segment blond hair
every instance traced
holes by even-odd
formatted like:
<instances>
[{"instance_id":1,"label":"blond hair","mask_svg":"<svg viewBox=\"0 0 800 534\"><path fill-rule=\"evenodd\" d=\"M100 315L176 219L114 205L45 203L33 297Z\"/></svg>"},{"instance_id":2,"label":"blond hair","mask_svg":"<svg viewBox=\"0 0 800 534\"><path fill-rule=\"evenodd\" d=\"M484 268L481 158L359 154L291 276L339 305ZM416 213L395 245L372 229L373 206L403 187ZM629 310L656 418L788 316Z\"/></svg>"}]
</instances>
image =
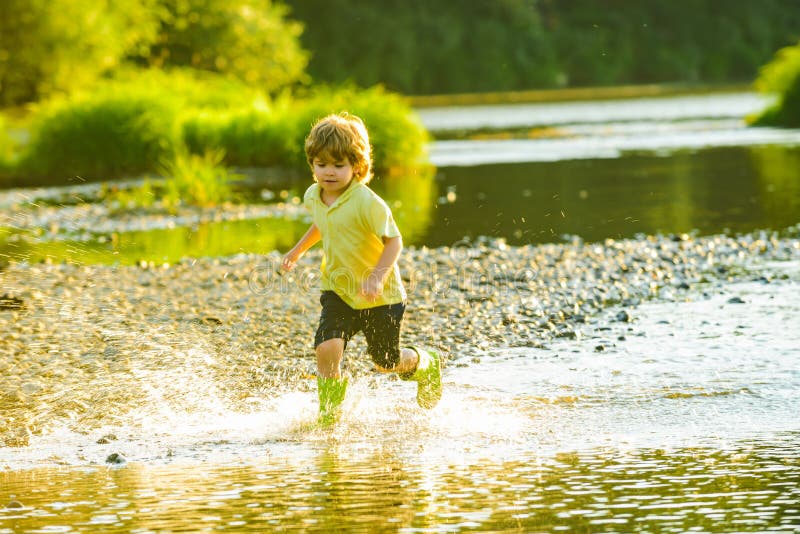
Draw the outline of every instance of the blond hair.
<instances>
[{"instance_id":1,"label":"blond hair","mask_svg":"<svg viewBox=\"0 0 800 534\"><path fill-rule=\"evenodd\" d=\"M368 183L372 177L372 159L368 133L363 121L359 117L345 112L326 116L315 123L305 141L305 151L308 163L313 168L313 160L320 156L327 156L336 161L347 159L353 167L353 179L363 183Z\"/></svg>"}]
</instances>

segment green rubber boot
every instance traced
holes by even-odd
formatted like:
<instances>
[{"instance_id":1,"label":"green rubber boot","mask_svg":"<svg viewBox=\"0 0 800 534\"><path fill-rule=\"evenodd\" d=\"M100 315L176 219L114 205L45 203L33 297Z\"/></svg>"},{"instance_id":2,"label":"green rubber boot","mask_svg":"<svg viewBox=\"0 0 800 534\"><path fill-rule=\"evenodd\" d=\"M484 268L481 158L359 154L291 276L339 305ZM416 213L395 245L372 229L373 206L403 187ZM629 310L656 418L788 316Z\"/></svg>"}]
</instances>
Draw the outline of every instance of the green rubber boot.
<instances>
[{"instance_id":1,"label":"green rubber boot","mask_svg":"<svg viewBox=\"0 0 800 534\"><path fill-rule=\"evenodd\" d=\"M418 347L409 347L419 355L419 361L415 371L400 377L405 380L418 381L417 398L418 405L426 409L430 409L436 406L440 399L442 394L442 385L441 380L442 370L442 365L441 356L434 349L426 349Z\"/></svg>"},{"instance_id":2,"label":"green rubber boot","mask_svg":"<svg viewBox=\"0 0 800 534\"><path fill-rule=\"evenodd\" d=\"M319 412L318 423L325 427L333 425L339 418L341 414L341 405L344 399L348 382L347 378L329 378L317 377L318 386Z\"/></svg>"}]
</instances>

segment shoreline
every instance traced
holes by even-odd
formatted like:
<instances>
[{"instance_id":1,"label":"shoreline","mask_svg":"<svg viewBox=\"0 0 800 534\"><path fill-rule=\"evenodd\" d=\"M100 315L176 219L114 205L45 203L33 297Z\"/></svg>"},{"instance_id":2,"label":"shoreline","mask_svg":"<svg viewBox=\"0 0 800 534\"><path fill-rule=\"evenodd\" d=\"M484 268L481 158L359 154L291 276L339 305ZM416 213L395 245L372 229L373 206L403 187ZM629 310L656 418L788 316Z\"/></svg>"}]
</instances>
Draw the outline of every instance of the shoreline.
<instances>
[{"instance_id":1,"label":"shoreline","mask_svg":"<svg viewBox=\"0 0 800 534\"><path fill-rule=\"evenodd\" d=\"M146 395L156 376L159 383L199 374L219 401L245 410L248 399L270 396L286 390L312 391L315 368L311 342L319 314L317 276L320 251L311 251L291 276L276 276L279 253L188 259L169 266L143 262L137 266L10 263L2 272L0 324L7 340L0 349L0 370L6 379L0 388L0 404L5 407L0 426L10 430L0 436L0 446L25 446L31 436L63 423L91 431L134 409ZM551 339L579 339L607 320L601 312L618 308L614 322L633 322L635 306L649 299L677 300L729 280L771 280L758 272L767 261L800 260L800 239L764 232L736 236L650 236L639 239L511 247L501 240L481 240L469 248L407 248L399 262L410 299L401 343L434 345L447 354L448 366L469 366L489 350L517 348L527 350L543 349ZM349 344L345 367L356 378L373 373L361 335ZM164 397L167 405L189 402L177 395Z\"/></svg>"},{"instance_id":2,"label":"shoreline","mask_svg":"<svg viewBox=\"0 0 800 534\"><path fill-rule=\"evenodd\" d=\"M423 109L428 107L449 106L465 106L499 104L537 103L601 100L624 98L638 98L703 94L711 92L725 93L752 90L752 84L687 84L647 84L616 86L599 86L495 92L442 94L434 95L406 95L405 97L413 107Z\"/></svg>"}]
</instances>

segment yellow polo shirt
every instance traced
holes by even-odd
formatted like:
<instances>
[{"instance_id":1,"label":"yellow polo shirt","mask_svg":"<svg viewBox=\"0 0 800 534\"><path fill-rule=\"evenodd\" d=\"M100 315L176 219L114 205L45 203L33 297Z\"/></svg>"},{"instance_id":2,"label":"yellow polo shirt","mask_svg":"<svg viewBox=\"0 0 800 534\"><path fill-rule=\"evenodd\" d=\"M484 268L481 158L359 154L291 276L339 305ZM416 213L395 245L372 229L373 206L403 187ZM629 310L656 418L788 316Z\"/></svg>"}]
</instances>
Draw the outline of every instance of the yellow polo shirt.
<instances>
[{"instance_id":1,"label":"yellow polo shirt","mask_svg":"<svg viewBox=\"0 0 800 534\"><path fill-rule=\"evenodd\" d=\"M322 201L320 186L315 183L308 188L304 196L304 204L310 212L314 223L321 233L324 256L321 268L322 275L321 279L322 289L335 291L352 309L363 309L402 302L407 299L396 262L386 279L382 294L376 301L370 301L359 294L361 285L377 263L384 249L383 238L400 237L400 233L387 204L365 184L354 180L330 207Z\"/></svg>"}]
</instances>

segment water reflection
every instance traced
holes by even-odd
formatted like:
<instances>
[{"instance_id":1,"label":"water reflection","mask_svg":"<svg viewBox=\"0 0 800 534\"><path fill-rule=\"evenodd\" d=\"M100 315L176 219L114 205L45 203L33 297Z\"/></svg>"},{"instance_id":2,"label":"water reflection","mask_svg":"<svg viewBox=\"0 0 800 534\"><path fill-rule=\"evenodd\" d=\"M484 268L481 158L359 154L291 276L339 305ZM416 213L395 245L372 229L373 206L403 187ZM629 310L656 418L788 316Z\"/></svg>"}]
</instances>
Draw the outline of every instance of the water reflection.
<instances>
[{"instance_id":1,"label":"water reflection","mask_svg":"<svg viewBox=\"0 0 800 534\"><path fill-rule=\"evenodd\" d=\"M13 237L6 231L6 236L0 229L0 257L6 256L18 261L25 260L34 263L47 258L57 261L66 260L73 263L92 264L131 264L142 261L174 263L185 257L205 257L228 256L240 253L265 253L275 250L287 250L307 229L307 224L298 220L274 218L250 219L198 224L190 227L183 226L175 228L125 232L97 236L88 240L70 240L42 241Z\"/></svg>"},{"instance_id":2,"label":"water reflection","mask_svg":"<svg viewBox=\"0 0 800 534\"><path fill-rule=\"evenodd\" d=\"M487 235L507 238L513 245L559 241L565 234L579 236L588 241L633 237L639 233L681 233L696 230L703 234L719 233L724 231L745 232L757 229L781 229L800 222L800 149L787 147L771 146L709 149L697 152L678 152L666 157L641 155L609 160L585 160L445 168L440 171L440 190L452 189L456 194L456 201L437 206L435 222L423 241L432 246L451 244L465 237Z\"/></svg>"},{"instance_id":3,"label":"water reflection","mask_svg":"<svg viewBox=\"0 0 800 534\"><path fill-rule=\"evenodd\" d=\"M0 532L29 532L101 529L106 532L132 532L188 530L259 531L278 529L313 531L367 531L386 530L423 531L499 530L524 531L647 531L682 532L692 528L710 531L722 529L742 530L793 529L800 519L796 504L800 498L800 435L791 434L778 441L747 441L725 451L704 448L576 451L543 458L533 453L507 461L482 461L417 465L407 457L379 455L358 458L323 446L309 458L288 460L270 457L256 459L255 465L153 466L133 465L120 469L45 469L0 473L0 504L15 499L26 507L0 509Z\"/></svg>"},{"instance_id":4,"label":"water reflection","mask_svg":"<svg viewBox=\"0 0 800 534\"><path fill-rule=\"evenodd\" d=\"M482 236L505 237L511 244L554 243L575 234L587 241L601 241L607 238L629 238L640 234L697 232L704 234L786 228L800 222L800 147L758 146L674 152L667 157L650 154L630 155L617 159L581 160L441 168L437 173L425 170L409 175L380 177L372 185L390 204L408 245L445 246ZM141 260L173 262L185 256L213 256L287 249L307 230L307 219L262 218L199 224L194 226L97 236L90 240L37 241L25 238L13 238L0 230L0 256L35 261L48 257L86 263L133 263ZM306 183L289 182L273 185L285 197L302 196ZM254 198L261 196L260 186L250 192Z\"/></svg>"}]
</instances>

